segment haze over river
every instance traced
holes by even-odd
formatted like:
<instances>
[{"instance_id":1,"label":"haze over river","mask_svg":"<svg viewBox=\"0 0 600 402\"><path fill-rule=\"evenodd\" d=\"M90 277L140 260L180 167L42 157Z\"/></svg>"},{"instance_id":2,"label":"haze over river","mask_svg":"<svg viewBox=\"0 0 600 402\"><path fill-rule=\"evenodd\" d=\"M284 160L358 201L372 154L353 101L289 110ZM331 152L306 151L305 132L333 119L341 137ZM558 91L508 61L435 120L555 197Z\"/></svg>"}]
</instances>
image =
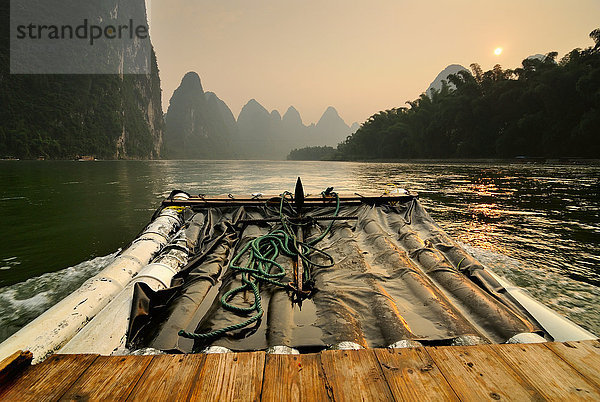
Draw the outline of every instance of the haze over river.
<instances>
[{"instance_id":1,"label":"haze over river","mask_svg":"<svg viewBox=\"0 0 600 402\"><path fill-rule=\"evenodd\" d=\"M600 166L500 164L414 163L289 162L259 161L107 161L85 162L57 161L0 161L0 334L1 341L54 304L111 261L118 250L126 246L142 230L161 201L174 188L197 194L278 194L285 190L293 191L296 177L301 176L307 192L315 194L330 186L339 192L383 192L389 183L419 193L421 201L437 223L485 265L528 291L540 301L596 334L600 333Z\"/></svg>"}]
</instances>

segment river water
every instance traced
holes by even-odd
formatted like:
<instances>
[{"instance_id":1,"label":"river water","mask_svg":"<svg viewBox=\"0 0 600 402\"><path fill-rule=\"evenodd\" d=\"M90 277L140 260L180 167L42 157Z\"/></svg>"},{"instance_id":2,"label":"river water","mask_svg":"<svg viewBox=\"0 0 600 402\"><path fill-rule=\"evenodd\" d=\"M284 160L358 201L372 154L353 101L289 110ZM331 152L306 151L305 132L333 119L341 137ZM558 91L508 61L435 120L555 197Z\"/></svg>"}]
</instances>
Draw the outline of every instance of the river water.
<instances>
[{"instance_id":1,"label":"river water","mask_svg":"<svg viewBox=\"0 0 600 402\"><path fill-rule=\"evenodd\" d=\"M540 301L596 334L600 333L600 166L503 164L413 163L382 163L247 161L0 161L0 316L0 341L46 310L112 261L117 251L127 245L145 225L160 202L173 189L181 189L194 194L278 194L284 190L293 191L296 177L301 176L308 193L317 193L331 185L339 192L382 192L390 184L419 193L421 201L437 223L484 264L528 291Z\"/></svg>"}]
</instances>

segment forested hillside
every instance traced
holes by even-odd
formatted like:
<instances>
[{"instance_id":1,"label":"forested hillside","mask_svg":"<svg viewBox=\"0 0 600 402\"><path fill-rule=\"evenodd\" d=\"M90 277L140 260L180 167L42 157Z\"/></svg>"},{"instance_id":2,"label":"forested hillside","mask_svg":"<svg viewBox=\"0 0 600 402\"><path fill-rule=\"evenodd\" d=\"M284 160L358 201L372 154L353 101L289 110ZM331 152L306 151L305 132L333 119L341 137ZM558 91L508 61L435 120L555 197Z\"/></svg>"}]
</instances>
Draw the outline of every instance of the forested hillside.
<instances>
[{"instance_id":1,"label":"forested hillside","mask_svg":"<svg viewBox=\"0 0 600 402\"><path fill-rule=\"evenodd\" d=\"M9 2L5 1L0 6L0 58L0 157L64 159L87 155L105 159L133 158L137 159L158 158L161 152L164 123L161 105L161 92L156 59L152 49L151 73L132 75L87 75L83 74L57 75L31 75L9 74ZM107 1L112 11L122 0Z\"/></svg>"},{"instance_id":2,"label":"forested hillside","mask_svg":"<svg viewBox=\"0 0 600 402\"><path fill-rule=\"evenodd\" d=\"M332 147L328 146L317 146L313 147L308 147L297 149L293 149L289 154L287 158L289 160L329 160L334 158L336 150Z\"/></svg>"},{"instance_id":3,"label":"forested hillside","mask_svg":"<svg viewBox=\"0 0 600 402\"><path fill-rule=\"evenodd\" d=\"M472 74L462 70L448 78L455 88L445 83L440 91L432 91L431 96L424 94L404 107L383 111L370 117L358 131L337 147L335 159L453 158L503 158L520 156L539 157L569 157L600 158L600 28L589 34L596 44L585 49L575 49L559 60L556 52L548 53L544 59L530 58L523 60L521 67L512 70L496 65L492 70L483 72L478 64L471 64Z\"/></svg>"}]
</instances>

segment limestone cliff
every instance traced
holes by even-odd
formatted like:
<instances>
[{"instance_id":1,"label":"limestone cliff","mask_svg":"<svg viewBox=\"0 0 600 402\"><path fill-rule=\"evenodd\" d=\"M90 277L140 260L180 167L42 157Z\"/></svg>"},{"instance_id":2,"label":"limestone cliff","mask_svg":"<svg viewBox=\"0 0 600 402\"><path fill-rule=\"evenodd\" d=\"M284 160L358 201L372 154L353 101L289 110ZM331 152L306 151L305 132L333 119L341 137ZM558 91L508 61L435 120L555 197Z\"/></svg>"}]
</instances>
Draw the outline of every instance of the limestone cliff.
<instances>
[{"instance_id":1,"label":"limestone cliff","mask_svg":"<svg viewBox=\"0 0 600 402\"><path fill-rule=\"evenodd\" d=\"M196 72L189 72L184 76L180 85L173 93L166 116L166 131L164 145L165 157L172 159L222 159L235 157L235 152L233 148L234 138L236 134L236 125L233 115L225 103L213 93L204 93L200 78Z\"/></svg>"},{"instance_id":2,"label":"limestone cliff","mask_svg":"<svg viewBox=\"0 0 600 402\"><path fill-rule=\"evenodd\" d=\"M9 2L2 2L0 8L0 60L0 157L66 159L84 155L90 155L104 159L146 159L159 158L161 153L164 124L162 111L160 82L155 54L151 48L150 73L131 75L127 74L19 75L9 74ZM113 14L118 12L120 6L126 9L125 0L104 0ZM144 19L146 10L142 10Z\"/></svg>"}]
</instances>

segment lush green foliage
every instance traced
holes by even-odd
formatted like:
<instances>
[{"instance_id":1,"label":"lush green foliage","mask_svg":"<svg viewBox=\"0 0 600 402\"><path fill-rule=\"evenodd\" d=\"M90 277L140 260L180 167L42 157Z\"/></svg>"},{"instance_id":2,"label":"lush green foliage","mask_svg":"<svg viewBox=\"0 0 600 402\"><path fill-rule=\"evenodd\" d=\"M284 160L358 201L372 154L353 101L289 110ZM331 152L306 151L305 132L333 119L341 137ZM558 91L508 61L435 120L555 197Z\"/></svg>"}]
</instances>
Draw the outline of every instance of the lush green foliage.
<instances>
[{"instance_id":1,"label":"lush green foliage","mask_svg":"<svg viewBox=\"0 0 600 402\"><path fill-rule=\"evenodd\" d=\"M314 147L308 147L297 149L292 150L287 157L288 160L332 160L335 154L335 148L328 146L316 146Z\"/></svg>"},{"instance_id":2,"label":"lush green foliage","mask_svg":"<svg viewBox=\"0 0 600 402\"><path fill-rule=\"evenodd\" d=\"M532 58L523 60L522 67L512 70L504 70L498 65L484 73L477 64L471 64L472 74L464 70L448 78L455 89L445 83L440 91L434 91L430 97L424 94L406 107L383 111L369 118L358 131L338 146L336 159L451 158L503 158L523 155L533 157L577 157L600 158L600 29L594 31L590 34L596 45L583 50L575 49L557 62L557 52L550 53L542 60Z\"/></svg>"},{"instance_id":3,"label":"lush green foliage","mask_svg":"<svg viewBox=\"0 0 600 402\"><path fill-rule=\"evenodd\" d=\"M91 155L101 158L159 158L161 140L164 123L162 115L160 85L156 60L152 52L152 73L147 75L11 75L9 63L9 2L4 2L0 7L0 20L4 23L0 30L0 109L0 157L10 156L27 159L42 157L62 159L86 155Z\"/></svg>"}]
</instances>

